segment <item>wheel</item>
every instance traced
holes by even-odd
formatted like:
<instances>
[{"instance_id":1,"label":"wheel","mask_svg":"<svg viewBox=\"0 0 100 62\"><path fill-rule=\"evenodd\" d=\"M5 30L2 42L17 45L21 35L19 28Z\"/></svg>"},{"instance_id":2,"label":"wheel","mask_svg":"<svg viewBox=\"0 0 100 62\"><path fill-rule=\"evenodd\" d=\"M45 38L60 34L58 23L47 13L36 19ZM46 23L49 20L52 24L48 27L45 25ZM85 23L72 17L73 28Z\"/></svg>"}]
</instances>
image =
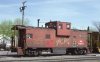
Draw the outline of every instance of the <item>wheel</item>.
<instances>
[{"instance_id":1,"label":"wheel","mask_svg":"<svg viewBox=\"0 0 100 62\"><path fill-rule=\"evenodd\" d=\"M87 54L87 50L85 49L86 50L82 50L84 51L84 55Z\"/></svg>"},{"instance_id":2,"label":"wheel","mask_svg":"<svg viewBox=\"0 0 100 62\"><path fill-rule=\"evenodd\" d=\"M28 54L28 50L25 50L24 55L27 56Z\"/></svg>"},{"instance_id":3,"label":"wheel","mask_svg":"<svg viewBox=\"0 0 100 62\"><path fill-rule=\"evenodd\" d=\"M42 55L42 51L38 51L39 55Z\"/></svg>"},{"instance_id":4,"label":"wheel","mask_svg":"<svg viewBox=\"0 0 100 62\"><path fill-rule=\"evenodd\" d=\"M79 55L82 55L83 54L83 50L79 50L77 51Z\"/></svg>"},{"instance_id":5,"label":"wheel","mask_svg":"<svg viewBox=\"0 0 100 62\"><path fill-rule=\"evenodd\" d=\"M32 56L33 55L32 51L27 49L27 51L26 49L24 54L26 55L24 56Z\"/></svg>"},{"instance_id":6,"label":"wheel","mask_svg":"<svg viewBox=\"0 0 100 62\"><path fill-rule=\"evenodd\" d=\"M39 56L39 51L34 50L36 51L34 51L34 56Z\"/></svg>"},{"instance_id":7,"label":"wheel","mask_svg":"<svg viewBox=\"0 0 100 62\"><path fill-rule=\"evenodd\" d=\"M78 52L75 48L74 54L77 55L78 55Z\"/></svg>"},{"instance_id":8,"label":"wheel","mask_svg":"<svg viewBox=\"0 0 100 62\"><path fill-rule=\"evenodd\" d=\"M66 48L66 54L67 56L69 52Z\"/></svg>"}]
</instances>

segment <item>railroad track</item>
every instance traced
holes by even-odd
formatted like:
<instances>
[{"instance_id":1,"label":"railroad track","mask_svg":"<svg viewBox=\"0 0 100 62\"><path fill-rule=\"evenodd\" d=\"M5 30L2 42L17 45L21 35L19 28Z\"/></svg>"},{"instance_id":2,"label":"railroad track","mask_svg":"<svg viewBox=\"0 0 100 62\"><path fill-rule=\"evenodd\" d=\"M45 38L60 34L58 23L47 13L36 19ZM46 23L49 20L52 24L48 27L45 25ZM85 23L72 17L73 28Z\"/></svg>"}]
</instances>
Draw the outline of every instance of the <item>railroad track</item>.
<instances>
[{"instance_id":1,"label":"railroad track","mask_svg":"<svg viewBox=\"0 0 100 62\"><path fill-rule=\"evenodd\" d=\"M0 62L100 62L100 56L54 56L44 57L40 56L42 57L6 57L0 58Z\"/></svg>"}]
</instances>

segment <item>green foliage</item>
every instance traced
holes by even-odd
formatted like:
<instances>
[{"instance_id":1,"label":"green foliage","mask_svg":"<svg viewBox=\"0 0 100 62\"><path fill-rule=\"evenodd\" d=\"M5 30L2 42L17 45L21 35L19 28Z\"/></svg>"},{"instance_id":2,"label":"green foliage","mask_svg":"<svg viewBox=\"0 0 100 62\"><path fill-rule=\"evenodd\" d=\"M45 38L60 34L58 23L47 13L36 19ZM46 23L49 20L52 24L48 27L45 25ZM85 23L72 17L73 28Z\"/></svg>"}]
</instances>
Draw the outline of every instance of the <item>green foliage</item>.
<instances>
[{"instance_id":1,"label":"green foliage","mask_svg":"<svg viewBox=\"0 0 100 62\"><path fill-rule=\"evenodd\" d=\"M11 36L12 34L11 33L12 21L10 20L6 21L8 20L5 20L1 22L0 25L0 34L5 34L3 35Z\"/></svg>"},{"instance_id":2,"label":"green foliage","mask_svg":"<svg viewBox=\"0 0 100 62\"><path fill-rule=\"evenodd\" d=\"M14 21L14 25L22 25L22 20L20 18L16 18ZM23 23L25 26L29 25L29 23L28 19L25 19Z\"/></svg>"},{"instance_id":3,"label":"green foliage","mask_svg":"<svg viewBox=\"0 0 100 62\"><path fill-rule=\"evenodd\" d=\"M4 20L0 22L0 34L1 34L11 37L13 33L12 32L11 27L12 29L12 25L21 25L21 19L18 18L13 21L11 20ZM28 21L24 21L24 25L28 25L29 24Z\"/></svg>"}]
</instances>

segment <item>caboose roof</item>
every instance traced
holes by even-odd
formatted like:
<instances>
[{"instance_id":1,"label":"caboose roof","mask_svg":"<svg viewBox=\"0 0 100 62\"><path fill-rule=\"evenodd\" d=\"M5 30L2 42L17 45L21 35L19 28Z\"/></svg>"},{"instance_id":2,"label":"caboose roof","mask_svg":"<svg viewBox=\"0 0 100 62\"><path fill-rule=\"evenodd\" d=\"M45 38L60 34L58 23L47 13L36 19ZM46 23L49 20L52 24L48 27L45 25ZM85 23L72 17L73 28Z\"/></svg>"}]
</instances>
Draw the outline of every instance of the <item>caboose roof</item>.
<instances>
[{"instance_id":1,"label":"caboose roof","mask_svg":"<svg viewBox=\"0 0 100 62\"><path fill-rule=\"evenodd\" d=\"M77 29L72 29L70 30L77 31L86 31L87 33L87 30L83 30Z\"/></svg>"},{"instance_id":2,"label":"caboose roof","mask_svg":"<svg viewBox=\"0 0 100 62\"><path fill-rule=\"evenodd\" d=\"M51 21L49 22L48 22L45 24L50 23L61 23L59 22L63 23L72 24L70 22L66 22L58 21Z\"/></svg>"},{"instance_id":3,"label":"caboose roof","mask_svg":"<svg viewBox=\"0 0 100 62\"><path fill-rule=\"evenodd\" d=\"M18 25L12 25L14 26L10 29L14 30L23 29L33 28L35 27L30 26Z\"/></svg>"},{"instance_id":4,"label":"caboose roof","mask_svg":"<svg viewBox=\"0 0 100 62\"><path fill-rule=\"evenodd\" d=\"M45 29L49 29L51 28L40 27L36 27L30 26L18 25L12 25L14 26L10 29L14 30L25 29L31 29L36 28Z\"/></svg>"}]
</instances>

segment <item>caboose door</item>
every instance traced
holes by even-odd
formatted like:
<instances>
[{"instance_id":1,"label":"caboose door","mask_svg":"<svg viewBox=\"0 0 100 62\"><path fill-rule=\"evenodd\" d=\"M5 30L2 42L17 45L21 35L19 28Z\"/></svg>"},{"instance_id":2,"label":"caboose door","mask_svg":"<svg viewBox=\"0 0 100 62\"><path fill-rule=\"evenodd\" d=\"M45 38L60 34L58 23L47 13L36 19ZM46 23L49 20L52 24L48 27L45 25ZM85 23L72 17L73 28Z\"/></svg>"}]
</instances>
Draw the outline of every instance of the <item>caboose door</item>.
<instances>
[{"instance_id":1,"label":"caboose door","mask_svg":"<svg viewBox=\"0 0 100 62\"><path fill-rule=\"evenodd\" d=\"M19 31L18 34L19 35L18 38L19 36L18 43L18 47L24 48L24 45L26 40L25 37L26 39L25 35L26 31L25 29L19 29L21 30L17 30Z\"/></svg>"}]
</instances>

